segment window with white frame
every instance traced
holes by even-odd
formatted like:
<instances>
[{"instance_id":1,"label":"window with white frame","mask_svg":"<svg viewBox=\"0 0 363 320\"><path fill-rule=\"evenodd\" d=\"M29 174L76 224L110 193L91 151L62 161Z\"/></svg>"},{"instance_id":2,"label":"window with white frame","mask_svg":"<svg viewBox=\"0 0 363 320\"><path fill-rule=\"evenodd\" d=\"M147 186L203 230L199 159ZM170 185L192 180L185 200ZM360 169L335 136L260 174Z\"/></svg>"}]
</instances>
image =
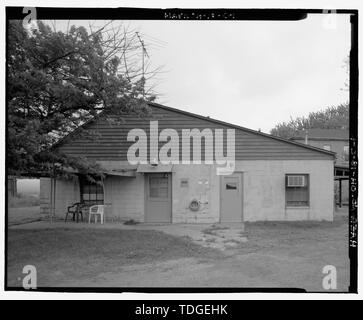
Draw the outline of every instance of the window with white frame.
<instances>
[{"instance_id":1,"label":"window with white frame","mask_svg":"<svg viewBox=\"0 0 363 320\"><path fill-rule=\"evenodd\" d=\"M286 207L304 207L309 206L309 174L286 174L285 179L285 183Z\"/></svg>"}]
</instances>

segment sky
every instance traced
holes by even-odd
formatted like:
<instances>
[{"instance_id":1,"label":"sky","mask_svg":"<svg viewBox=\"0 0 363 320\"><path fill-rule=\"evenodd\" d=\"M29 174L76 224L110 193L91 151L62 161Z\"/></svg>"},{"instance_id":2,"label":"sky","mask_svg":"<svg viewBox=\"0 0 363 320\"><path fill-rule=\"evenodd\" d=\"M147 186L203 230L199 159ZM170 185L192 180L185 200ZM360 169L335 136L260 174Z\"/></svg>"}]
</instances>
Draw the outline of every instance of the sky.
<instances>
[{"instance_id":1,"label":"sky","mask_svg":"<svg viewBox=\"0 0 363 320\"><path fill-rule=\"evenodd\" d=\"M146 45L153 45L148 51L149 61L154 67L163 66L163 73L159 75L156 90L159 95L157 102L172 107L206 116L267 133L278 123L300 116L307 116L309 112L316 111L348 101L349 93L343 89L348 76L343 62L349 56L350 42L350 24L348 15L335 15L333 20L326 15L316 14L299 21L137 21L122 21L127 25L139 31ZM71 21L77 25L86 23L78 21Z\"/></svg>"},{"instance_id":2,"label":"sky","mask_svg":"<svg viewBox=\"0 0 363 320\"><path fill-rule=\"evenodd\" d=\"M39 196L40 190L40 180L38 179L17 179L17 193L19 194L26 195L30 195Z\"/></svg>"}]
</instances>

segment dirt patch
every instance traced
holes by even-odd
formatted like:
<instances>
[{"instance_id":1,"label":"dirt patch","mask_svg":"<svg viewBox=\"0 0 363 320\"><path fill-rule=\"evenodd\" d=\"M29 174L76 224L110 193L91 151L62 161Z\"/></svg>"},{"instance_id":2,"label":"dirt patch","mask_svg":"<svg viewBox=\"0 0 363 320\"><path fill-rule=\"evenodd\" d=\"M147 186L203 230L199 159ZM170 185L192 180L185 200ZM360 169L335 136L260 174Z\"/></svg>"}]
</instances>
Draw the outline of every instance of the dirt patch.
<instances>
[{"instance_id":1,"label":"dirt patch","mask_svg":"<svg viewBox=\"0 0 363 320\"><path fill-rule=\"evenodd\" d=\"M218 249L224 251L230 249L239 247L242 244L248 241L248 240L243 230L245 229L240 226L235 227L231 227L220 225L212 225L207 228L202 230L202 235L200 239L197 239L197 243L201 244L202 246L207 247Z\"/></svg>"},{"instance_id":2,"label":"dirt patch","mask_svg":"<svg viewBox=\"0 0 363 320\"><path fill-rule=\"evenodd\" d=\"M218 235L218 231L223 230L228 230L229 228L225 226L215 225L211 225L211 226L201 231L205 234L212 235Z\"/></svg>"}]
</instances>

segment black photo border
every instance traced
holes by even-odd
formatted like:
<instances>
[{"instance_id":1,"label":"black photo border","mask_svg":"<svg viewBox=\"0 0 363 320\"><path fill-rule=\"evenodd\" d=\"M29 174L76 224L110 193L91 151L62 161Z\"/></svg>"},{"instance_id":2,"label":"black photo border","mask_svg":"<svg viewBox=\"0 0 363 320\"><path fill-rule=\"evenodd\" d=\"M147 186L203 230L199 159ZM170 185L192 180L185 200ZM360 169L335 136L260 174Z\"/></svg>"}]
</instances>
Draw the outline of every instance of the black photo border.
<instances>
[{"instance_id":1,"label":"black photo border","mask_svg":"<svg viewBox=\"0 0 363 320\"><path fill-rule=\"evenodd\" d=\"M96 20L101 19L108 20L112 19L119 20L209 20L267 20L296 21L306 18L308 14L321 14L325 13L340 14L350 14L351 30L350 73L350 90L349 95L350 99L349 122L349 149L350 153L349 162L349 246L350 271L350 283L348 292L326 291L317 293L358 293L357 283L358 271L358 218L357 214L358 194L358 9L332 9L328 11L324 9L213 9L179 9L175 8L167 9L133 8L128 7L122 8L93 8L87 7L83 8L47 7L36 7L37 19L72 20ZM215 293L228 292L243 293L247 292L274 293L304 293L308 291L301 288L262 288L258 287L246 288L234 288L216 287L212 288L170 287L159 287L153 288L135 287L113 288L85 287L76 288L68 287L39 287L34 290L27 290L21 287L12 287L7 285L8 220L7 161L5 166L5 242L4 287L5 291L50 292L74 292L115 293L128 292L151 293ZM6 39L8 39L8 28L9 20L16 19L23 20L27 13L23 13L23 7L6 7ZM6 122L5 140L7 145L8 138ZM6 107L8 94L6 89L5 102ZM5 63L6 79L8 75ZM5 51L8 52L7 42ZM7 107L5 113L7 119Z\"/></svg>"}]
</instances>

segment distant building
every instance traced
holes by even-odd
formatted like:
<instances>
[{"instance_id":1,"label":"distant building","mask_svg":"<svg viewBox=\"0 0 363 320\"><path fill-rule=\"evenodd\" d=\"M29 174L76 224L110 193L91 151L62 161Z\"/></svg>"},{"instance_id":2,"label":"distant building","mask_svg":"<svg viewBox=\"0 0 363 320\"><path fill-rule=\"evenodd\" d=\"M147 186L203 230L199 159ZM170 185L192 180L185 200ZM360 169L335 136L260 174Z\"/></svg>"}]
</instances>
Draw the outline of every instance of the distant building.
<instances>
[{"instance_id":1,"label":"distant building","mask_svg":"<svg viewBox=\"0 0 363 320\"><path fill-rule=\"evenodd\" d=\"M349 130L337 129L307 129L296 134L291 140L303 143L329 151L332 151L336 153L336 158L334 167L335 193L336 203L340 205L344 204L348 204L349 200Z\"/></svg>"}]
</instances>

